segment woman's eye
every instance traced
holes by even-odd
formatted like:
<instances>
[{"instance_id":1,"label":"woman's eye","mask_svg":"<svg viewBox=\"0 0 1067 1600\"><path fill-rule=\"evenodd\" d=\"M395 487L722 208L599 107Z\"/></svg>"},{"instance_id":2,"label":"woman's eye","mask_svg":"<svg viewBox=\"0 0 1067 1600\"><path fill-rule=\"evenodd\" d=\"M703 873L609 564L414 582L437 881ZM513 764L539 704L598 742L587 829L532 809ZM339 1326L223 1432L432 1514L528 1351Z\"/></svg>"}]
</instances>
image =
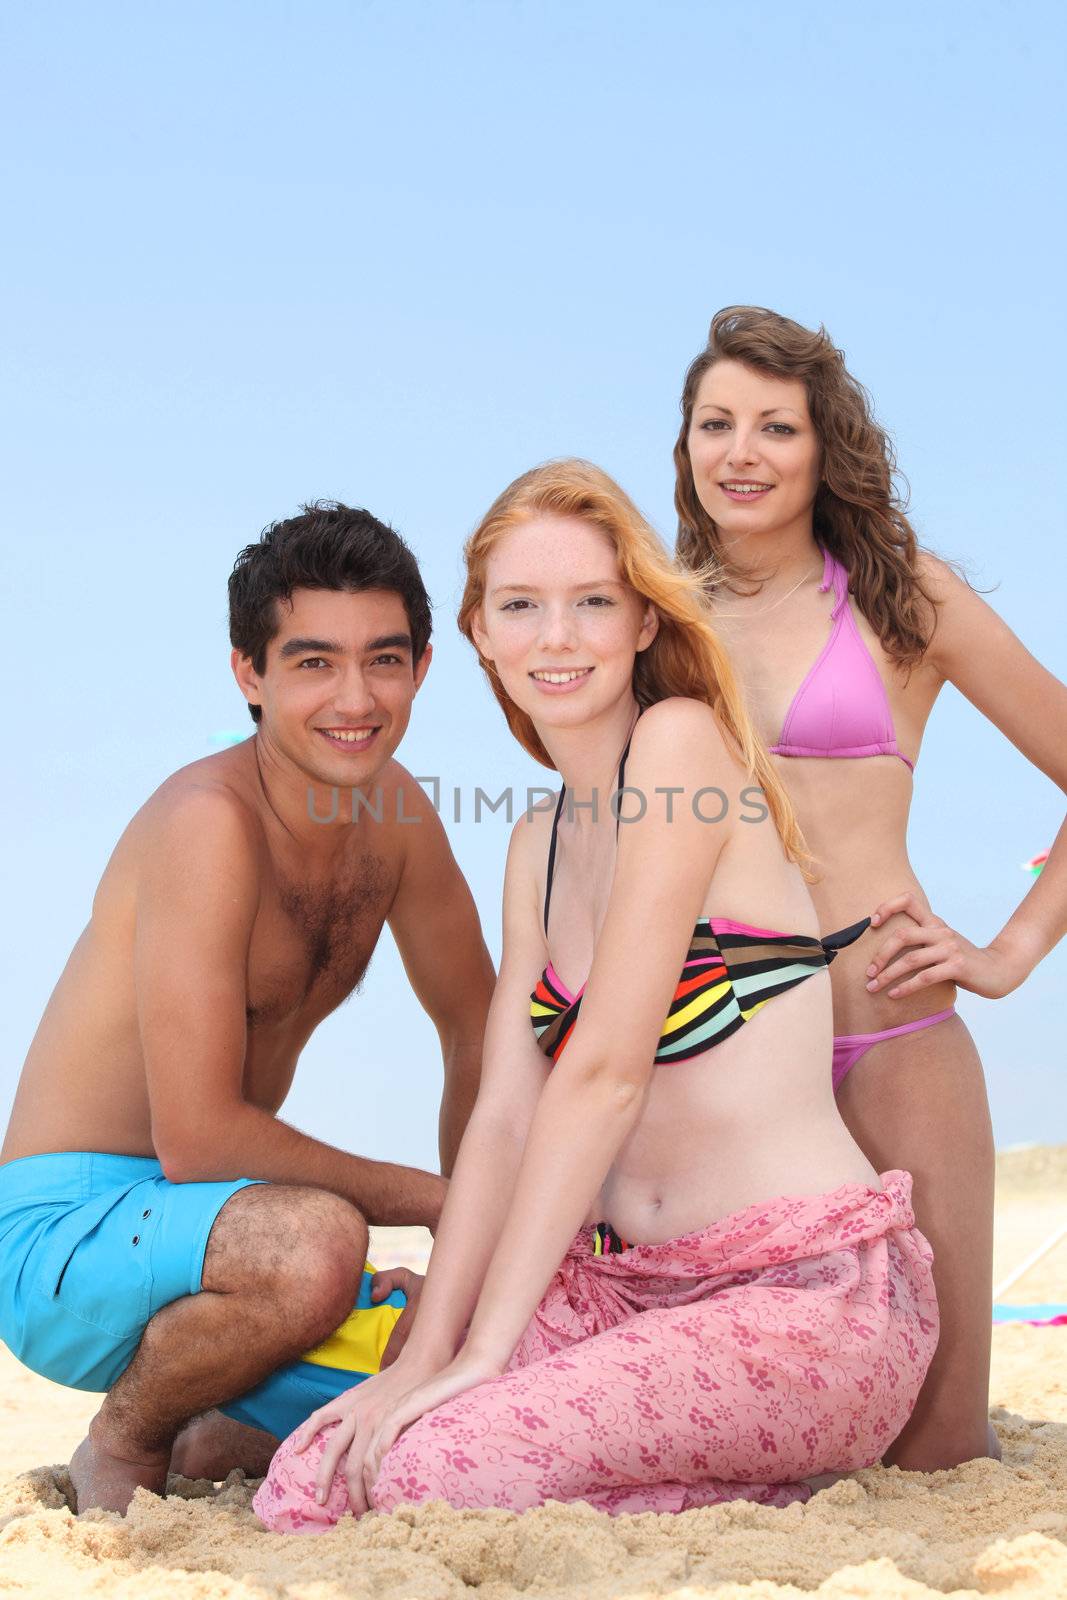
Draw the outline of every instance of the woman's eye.
<instances>
[{"instance_id":1,"label":"woman's eye","mask_svg":"<svg viewBox=\"0 0 1067 1600\"><path fill-rule=\"evenodd\" d=\"M786 424L770 424L768 430L785 435L790 436L795 434L797 430L790 425Z\"/></svg>"},{"instance_id":2,"label":"woman's eye","mask_svg":"<svg viewBox=\"0 0 1067 1600\"><path fill-rule=\"evenodd\" d=\"M594 595L584 597L582 604L590 604L596 607L607 607L613 605L614 602L608 596Z\"/></svg>"},{"instance_id":3,"label":"woman's eye","mask_svg":"<svg viewBox=\"0 0 1067 1600\"><path fill-rule=\"evenodd\" d=\"M530 608L530 601L523 599L517 599L506 603L500 608L505 612L516 612Z\"/></svg>"},{"instance_id":4,"label":"woman's eye","mask_svg":"<svg viewBox=\"0 0 1067 1600\"><path fill-rule=\"evenodd\" d=\"M729 426L725 419L706 419L699 425L703 431L721 431Z\"/></svg>"}]
</instances>

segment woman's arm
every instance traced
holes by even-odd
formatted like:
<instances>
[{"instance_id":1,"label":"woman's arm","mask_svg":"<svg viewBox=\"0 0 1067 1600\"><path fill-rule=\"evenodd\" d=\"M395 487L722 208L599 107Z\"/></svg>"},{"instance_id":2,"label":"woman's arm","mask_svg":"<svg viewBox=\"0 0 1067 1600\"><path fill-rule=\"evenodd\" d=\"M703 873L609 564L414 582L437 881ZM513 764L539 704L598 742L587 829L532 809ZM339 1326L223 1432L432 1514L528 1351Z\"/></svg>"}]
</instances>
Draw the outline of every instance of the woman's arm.
<instances>
[{"instance_id":1,"label":"woman's arm","mask_svg":"<svg viewBox=\"0 0 1067 1600\"><path fill-rule=\"evenodd\" d=\"M502 963L486 1026L484 1062L477 1101L465 1131L437 1230L429 1267L412 1330L392 1367L314 1412L295 1434L296 1450L304 1450L319 1431L336 1422L315 1478L322 1499L338 1470L346 1471L354 1509L363 1510L361 1470L366 1440L401 1396L450 1364L473 1312L487 1264L501 1234L525 1140L547 1073L546 1059L537 1047L529 1019L529 996L544 963L544 944L538 917L534 856L540 829L523 821L513 833L505 880Z\"/></svg>"},{"instance_id":2,"label":"woman's arm","mask_svg":"<svg viewBox=\"0 0 1067 1600\"><path fill-rule=\"evenodd\" d=\"M656 705L643 715L635 732L628 767L628 782L649 797L647 814L638 824L622 825L613 887L576 1027L541 1096L528 1135L504 1229L507 1247L494 1250L462 1356L482 1367L502 1371L621 1148L641 1116L658 1040L728 826L708 826L695 816L687 798L701 788L721 783L729 758L713 712L695 701L673 700ZM667 783L683 791L669 821L654 792Z\"/></svg>"},{"instance_id":3,"label":"woman's arm","mask_svg":"<svg viewBox=\"0 0 1067 1600\"><path fill-rule=\"evenodd\" d=\"M1008 737L1017 749L1067 793L1067 687L1036 660L992 608L939 560L925 554L921 571L924 585L938 604L937 620L927 660ZM914 895L900 896L879 906L872 920L877 924L896 911L906 911L917 924L891 936L879 949L868 970L868 989L887 990L892 997L913 993L933 983L949 981L992 999L1013 991L1067 932L1067 821L1060 828L1045 866L1014 914L985 949L976 947L933 915Z\"/></svg>"}]
</instances>

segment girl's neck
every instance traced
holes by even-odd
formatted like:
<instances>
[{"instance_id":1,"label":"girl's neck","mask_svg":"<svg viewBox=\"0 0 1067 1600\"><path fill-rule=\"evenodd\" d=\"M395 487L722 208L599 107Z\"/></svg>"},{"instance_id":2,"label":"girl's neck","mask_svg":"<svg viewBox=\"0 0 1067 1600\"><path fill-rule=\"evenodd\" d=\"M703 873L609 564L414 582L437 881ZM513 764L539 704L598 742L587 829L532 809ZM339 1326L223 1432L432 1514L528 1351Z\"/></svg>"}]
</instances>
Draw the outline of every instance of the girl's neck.
<instances>
[{"instance_id":1,"label":"girl's neck","mask_svg":"<svg viewBox=\"0 0 1067 1600\"><path fill-rule=\"evenodd\" d=\"M582 826L614 823L610 806L620 760L635 725L640 710L634 696L630 694L594 720L571 728L537 729L542 741L559 772L569 796L568 820Z\"/></svg>"},{"instance_id":2,"label":"girl's neck","mask_svg":"<svg viewBox=\"0 0 1067 1600\"><path fill-rule=\"evenodd\" d=\"M787 525L757 533L719 534L723 556L744 579L761 583L766 594L771 595L800 580L812 567L820 552L810 514Z\"/></svg>"}]
</instances>

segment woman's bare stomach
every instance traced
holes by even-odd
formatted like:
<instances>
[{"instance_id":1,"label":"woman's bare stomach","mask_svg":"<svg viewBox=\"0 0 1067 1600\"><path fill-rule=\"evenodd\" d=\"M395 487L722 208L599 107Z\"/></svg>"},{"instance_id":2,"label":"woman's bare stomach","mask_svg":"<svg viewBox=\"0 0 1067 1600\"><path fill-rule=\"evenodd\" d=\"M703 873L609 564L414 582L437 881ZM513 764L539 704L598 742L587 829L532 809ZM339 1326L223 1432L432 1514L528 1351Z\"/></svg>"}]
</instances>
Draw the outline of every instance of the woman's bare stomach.
<instances>
[{"instance_id":1,"label":"woman's bare stomach","mask_svg":"<svg viewBox=\"0 0 1067 1600\"><path fill-rule=\"evenodd\" d=\"M878 1175L847 1130L834 1104L830 1074L830 1038L824 996L803 996L806 985L777 998L726 1042L687 1062L655 1066L642 1118L616 1159L586 1218L589 1225L606 1220L629 1243L660 1243L700 1229L744 1207L782 1195L816 1195L853 1182L880 1188ZM813 1001L820 1018L813 1026Z\"/></svg>"},{"instance_id":2,"label":"woman's bare stomach","mask_svg":"<svg viewBox=\"0 0 1067 1600\"><path fill-rule=\"evenodd\" d=\"M907 853L906 839L912 784L906 768L894 757L859 760L779 759L775 763L789 790L817 874L809 886L823 936L870 916L878 905L909 891L926 900ZM952 983L925 985L912 994L891 999L885 989L869 992L867 969L876 953L894 933L916 927L912 917L899 913L840 952L830 969L835 1035L883 1031L953 1006L956 992Z\"/></svg>"}]
</instances>

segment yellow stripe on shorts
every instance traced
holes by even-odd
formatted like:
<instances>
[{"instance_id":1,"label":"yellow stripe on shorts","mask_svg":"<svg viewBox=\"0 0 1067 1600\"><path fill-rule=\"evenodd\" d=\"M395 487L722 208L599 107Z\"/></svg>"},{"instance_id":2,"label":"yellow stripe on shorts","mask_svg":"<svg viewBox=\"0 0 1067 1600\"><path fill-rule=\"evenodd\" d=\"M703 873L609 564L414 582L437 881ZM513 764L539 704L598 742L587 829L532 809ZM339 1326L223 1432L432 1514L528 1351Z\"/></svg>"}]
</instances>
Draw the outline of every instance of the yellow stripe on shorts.
<instances>
[{"instance_id":1,"label":"yellow stripe on shorts","mask_svg":"<svg viewBox=\"0 0 1067 1600\"><path fill-rule=\"evenodd\" d=\"M306 1362L338 1370L374 1374L380 1370L381 1358L396 1323L402 1314L402 1308L384 1305L354 1309L340 1326L323 1342L300 1358ZM371 1272L375 1270L368 1261L367 1270Z\"/></svg>"}]
</instances>

